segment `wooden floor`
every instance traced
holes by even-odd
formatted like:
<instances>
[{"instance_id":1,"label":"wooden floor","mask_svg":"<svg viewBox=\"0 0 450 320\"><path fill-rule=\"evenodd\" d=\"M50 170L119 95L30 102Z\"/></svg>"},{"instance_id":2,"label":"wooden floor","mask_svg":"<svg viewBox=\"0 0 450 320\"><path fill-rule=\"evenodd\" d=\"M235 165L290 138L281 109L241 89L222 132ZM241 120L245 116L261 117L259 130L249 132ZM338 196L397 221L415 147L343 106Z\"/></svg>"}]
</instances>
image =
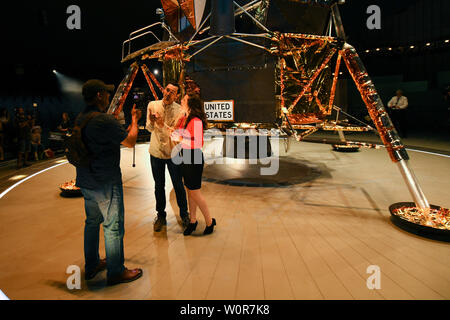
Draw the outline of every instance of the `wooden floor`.
<instances>
[{"instance_id":1,"label":"wooden floor","mask_svg":"<svg viewBox=\"0 0 450 320\"><path fill-rule=\"evenodd\" d=\"M153 233L154 206L153 184L146 145L139 145L136 150L137 167L131 168L132 150L123 148L122 160L125 200L125 263L128 268L141 267L144 271L143 277L135 282L109 287L105 286L105 271L89 282L81 281L81 290L69 290L66 285L68 265L76 265L84 269L83 246L84 211L82 198L67 199L59 196L58 185L74 178L74 169L67 163L38 175L19 185L0 200L0 289L11 299L450 299L450 244L418 237L399 229L390 222L388 208L391 203L412 200L395 165L391 163L385 150L363 150L358 153L334 153L327 144L293 143L288 155L317 166L323 173L318 179L302 184L279 188L240 187L204 182L203 191L217 224L216 232L208 236L201 235L205 225L200 214L197 232L186 238L174 213L178 213L175 196L167 173L168 219L167 232ZM431 203L450 208L450 159L411 151L411 165ZM381 274L381 290L368 290L366 282L369 276L366 269L372 265L380 266ZM101 257L105 248L101 239Z\"/></svg>"}]
</instances>

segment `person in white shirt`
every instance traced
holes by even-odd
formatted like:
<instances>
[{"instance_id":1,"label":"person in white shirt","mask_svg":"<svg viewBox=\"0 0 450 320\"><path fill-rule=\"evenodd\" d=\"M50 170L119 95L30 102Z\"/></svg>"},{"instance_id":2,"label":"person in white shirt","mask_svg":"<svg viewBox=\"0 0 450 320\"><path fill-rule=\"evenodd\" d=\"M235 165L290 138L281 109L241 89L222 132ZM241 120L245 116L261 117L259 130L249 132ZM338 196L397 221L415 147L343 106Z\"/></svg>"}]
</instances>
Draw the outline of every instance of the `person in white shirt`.
<instances>
[{"instance_id":1,"label":"person in white shirt","mask_svg":"<svg viewBox=\"0 0 450 320\"><path fill-rule=\"evenodd\" d=\"M408 101L407 97L403 96L402 90L396 90L396 96L392 97L392 99L388 102L389 112L393 123L395 127L398 131L400 136L403 138L407 138L407 113Z\"/></svg>"},{"instance_id":2,"label":"person in white shirt","mask_svg":"<svg viewBox=\"0 0 450 320\"><path fill-rule=\"evenodd\" d=\"M150 145L149 149L151 164L151 168L155 184L155 192L157 216L154 223L154 231L159 232L167 224L165 208L166 206L165 181L165 168L167 167L171 178L180 212L180 216L183 223L183 228L186 228L190 221L189 216L186 195L182 178L181 165L175 164L172 160L172 151L176 144L170 139L171 129L176 128L179 121L185 116L184 112L179 104L175 102L178 94L178 85L174 83L170 83L164 88L162 100L152 101L148 104L146 128L151 134Z\"/></svg>"}]
</instances>

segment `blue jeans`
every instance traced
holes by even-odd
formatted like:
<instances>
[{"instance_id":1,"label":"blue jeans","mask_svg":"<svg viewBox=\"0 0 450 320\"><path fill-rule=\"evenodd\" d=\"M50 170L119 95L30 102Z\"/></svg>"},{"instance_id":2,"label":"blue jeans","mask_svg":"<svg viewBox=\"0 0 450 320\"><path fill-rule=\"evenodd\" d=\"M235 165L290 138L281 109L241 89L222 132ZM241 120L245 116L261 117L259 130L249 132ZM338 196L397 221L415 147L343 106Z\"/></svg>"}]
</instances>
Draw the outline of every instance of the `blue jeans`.
<instances>
[{"instance_id":1,"label":"blue jeans","mask_svg":"<svg viewBox=\"0 0 450 320\"><path fill-rule=\"evenodd\" d=\"M85 199L85 209L86 215L84 235L85 273L91 272L96 268L99 262L99 238L100 224L103 224L107 265L107 278L121 274L124 270L124 251L123 247L124 227L124 212L123 193L122 182L114 184L104 184L101 188L95 189L80 188Z\"/></svg>"},{"instance_id":2,"label":"blue jeans","mask_svg":"<svg viewBox=\"0 0 450 320\"><path fill-rule=\"evenodd\" d=\"M156 209L158 216L166 217L165 206L166 208L165 181L165 167L167 166L175 192L178 206L180 210L180 216L182 217L188 214L188 209L186 197L186 194L182 180L181 165L174 164L171 159L160 159L150 155L150 157L152 172L155 183L155 187Z\"/></svg>"}]
</instances>

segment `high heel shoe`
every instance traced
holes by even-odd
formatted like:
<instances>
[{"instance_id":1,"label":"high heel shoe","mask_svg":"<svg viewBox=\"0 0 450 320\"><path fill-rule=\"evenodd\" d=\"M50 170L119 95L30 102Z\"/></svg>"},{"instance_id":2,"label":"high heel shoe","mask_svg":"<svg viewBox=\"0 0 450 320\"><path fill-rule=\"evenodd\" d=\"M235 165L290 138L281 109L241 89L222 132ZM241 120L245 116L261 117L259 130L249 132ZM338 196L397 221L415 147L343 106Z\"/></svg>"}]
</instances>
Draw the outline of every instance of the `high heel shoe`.
<instances>
[{"instance_id":1,"label":"high heel shoe","mask_svg":"<svg viewBox=\"0 0 450 320\"><path fill-rule=\"evenodd\" d=\"M212 223L211 225L206 227L203 234L205 235L210 234L214 231L214 226L216 225L216 221L213 217L212 219Z\"/></svg>"},{"instance_id":2,"label":"high heel shoe","mask_svg":"<svg viewBox=\"0 0 450 320\"><path fill-rule=\"evenodd\" d=\"M185 236L189 235L194 231L195 231L196 228L198 224L198 221L194 222L196 223L189 223L187 227L184 231L183 233Z\"/></svg>"}]
</instances>

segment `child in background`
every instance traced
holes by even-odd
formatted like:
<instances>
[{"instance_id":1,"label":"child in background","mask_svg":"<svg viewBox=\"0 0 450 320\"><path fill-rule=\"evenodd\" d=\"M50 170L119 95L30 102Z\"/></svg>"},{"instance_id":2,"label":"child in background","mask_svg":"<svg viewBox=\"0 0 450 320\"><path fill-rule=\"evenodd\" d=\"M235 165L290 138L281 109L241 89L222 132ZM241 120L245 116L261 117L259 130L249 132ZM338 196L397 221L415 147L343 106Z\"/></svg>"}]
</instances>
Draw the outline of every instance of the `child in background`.
<instances>
[{"instance_id":1,"label":"child in background","mask_svg":"<svg viewBox=\"0 0 450 320\"><path fill-rule=\"evenodd\" d=\"M36 161L42 159L43 155L43 147L41 143L41 130L40 126L35 126L32 128L31 135L31 142L32 152Z\"/></svg>"}]
</instances>

